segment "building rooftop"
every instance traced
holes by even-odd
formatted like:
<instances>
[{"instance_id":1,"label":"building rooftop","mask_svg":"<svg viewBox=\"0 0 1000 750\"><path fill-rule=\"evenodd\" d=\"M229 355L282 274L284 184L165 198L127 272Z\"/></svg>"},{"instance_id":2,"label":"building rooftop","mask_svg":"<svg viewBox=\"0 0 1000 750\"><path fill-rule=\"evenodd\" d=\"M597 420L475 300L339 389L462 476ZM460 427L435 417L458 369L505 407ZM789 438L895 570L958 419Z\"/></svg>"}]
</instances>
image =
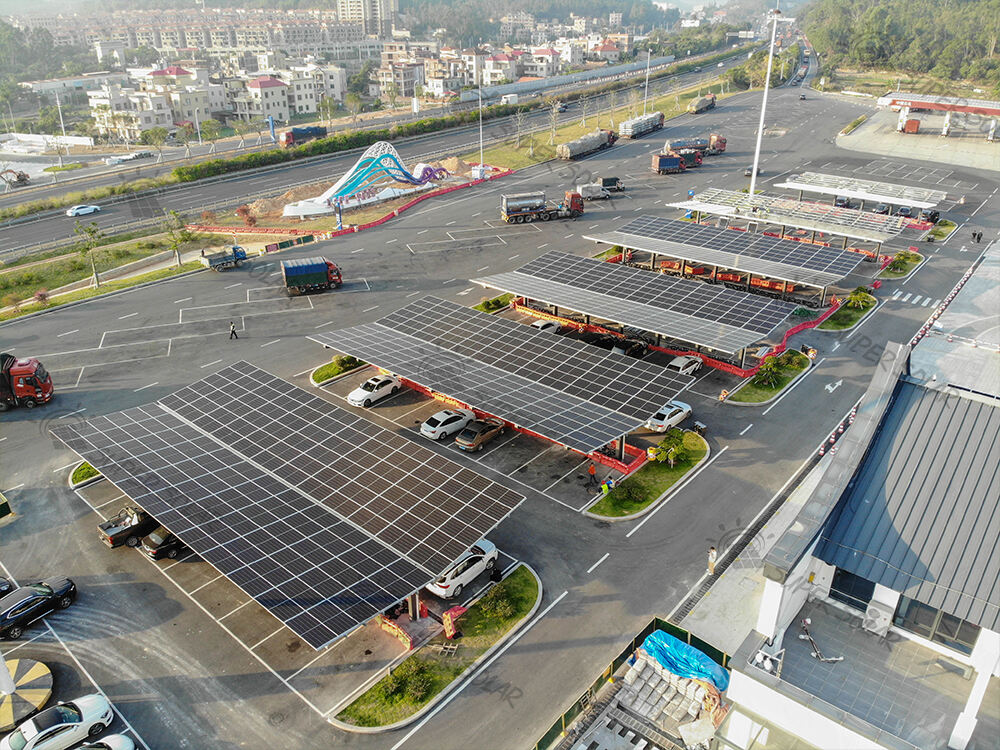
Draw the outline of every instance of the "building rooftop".
<instances>
[{"instance_id":1,"label":"building rooftop","mask_svg":"<svg viewBox=\"0 0 1000 750\"><path fill-rule=\"evenodd\" d=\"M249 88L266 88L283 86L287 86L288 84L272 76L262 76L246 83Z\"/></svg>"},{"instance_id":2,"label":"building rooftop","mask_svg":"<svg viewBox=\"0 0 1000 750\"><path fill-rule=\"evenodd\" d=\"M185 76L192 75L193 73L185 69L178 66L169 66L166 68L152 71L147 75L152 76Z\"/></svg>"}]
</instances>

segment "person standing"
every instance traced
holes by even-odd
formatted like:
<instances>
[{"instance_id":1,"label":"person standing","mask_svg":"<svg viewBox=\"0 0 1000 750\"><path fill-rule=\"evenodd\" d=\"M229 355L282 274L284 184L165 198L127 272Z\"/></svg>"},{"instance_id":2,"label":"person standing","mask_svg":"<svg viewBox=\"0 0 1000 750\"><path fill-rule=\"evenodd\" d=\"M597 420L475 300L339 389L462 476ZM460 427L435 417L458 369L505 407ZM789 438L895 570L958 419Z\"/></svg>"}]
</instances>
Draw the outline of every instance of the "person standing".
<instances>
[{"instance_id":1,"label":"person standing","mask_svg":"<svg viewBox=\"0 0 1000 750\"><path fill-rule=\"evenodd\" d=\"M587 470L589 475L588 486L598 486L598 482L596 478L597 469L595 463L591 462Z\"/></svg>"},{"instance_id":2,"label":"person standing","mask_svg":"<svg viewBox=\"0 0 1000 750\"><path fill-rule=\"evenodd\" d=\"M717 560L717 551L715 547L711 546L708 552L708 561L707 572L714 577L715 573L715 568Z\"/></svg>"},{"instance_id":3,"label":"person standing","mask_svg":"<svg viewBox=\"0 0 1000 750\"><path fill-rule=\"evenodd\" d=\"M230 340L239 338L236 329L234 322L231 321L230 326L230 334L229 338Z\"/></svg>"}]
</instances>

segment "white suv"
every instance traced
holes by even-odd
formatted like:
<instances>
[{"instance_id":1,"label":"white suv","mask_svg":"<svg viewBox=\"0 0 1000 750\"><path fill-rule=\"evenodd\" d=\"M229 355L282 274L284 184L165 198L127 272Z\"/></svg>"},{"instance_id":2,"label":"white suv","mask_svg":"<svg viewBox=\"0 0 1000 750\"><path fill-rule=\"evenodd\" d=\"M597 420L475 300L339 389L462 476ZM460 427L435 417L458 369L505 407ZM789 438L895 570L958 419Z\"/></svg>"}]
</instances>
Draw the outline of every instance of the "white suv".
<instances>
[{"instance_id":1,"label":"white suv","mask_svg":"<svg viewBox=\"0 0 1000 750\"><path fill-rule=\"evenodd\" d=\"M452 599L460 596L464 588L478 577L482 572L495 566L498 555L498 551L495 545L488 540L482 539L473 546L452 568L433 583L426 586L427 591L442 599Z\"/></svg>"}]
</instances>

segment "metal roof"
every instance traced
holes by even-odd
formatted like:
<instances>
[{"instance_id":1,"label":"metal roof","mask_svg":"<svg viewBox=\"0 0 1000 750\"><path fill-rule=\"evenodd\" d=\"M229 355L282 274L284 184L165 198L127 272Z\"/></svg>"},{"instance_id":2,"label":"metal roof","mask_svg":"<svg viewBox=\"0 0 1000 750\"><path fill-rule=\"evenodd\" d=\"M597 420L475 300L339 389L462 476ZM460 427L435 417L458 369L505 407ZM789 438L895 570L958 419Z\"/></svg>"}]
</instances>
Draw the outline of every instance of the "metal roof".
<instances>
[{"instance_id":1,"label":"metal roof","mask_svg":"<svg viewBox=\"0 0 1000 750\"><path fill-rule=\"evenodd\" d=\"M917 94L905 92L890 92L877 100L877 107L908 107L919 109L972 113L995 117L1000 115L1000 101L939 96L930 94Z\"/></svg>"},{"instance_id":2,"label":"metal roof","mask_svg":"<svg viewBox=\"0 0 1000 750\"><path fill-rule=\"evenodd\" d=\"M896 388L894 399L856 475L821 534L815 556L831 564L985 628L1000 629L1000 448L1000 407L995 402L963 396L903 379Z\"/></svg>"},{"instance_id":3,"label":"metal roof","mask_svg":"<svg viewBox=\"0 0 1000 750\"><path fill-rule=\"evenodd\" d=\"M880 243L888 241L900 233L904 227L904 218L877 214L856 209L840 208L829 204L795 200L760 194L752 196L741 192L712 188L697 194L693 199L664 204L672 207L751 221L761 221L811 231L816 231L863 241Z\"/></svg>"},{"instance_id":4,"label":"metal roof","mask_svg":"<svg viewBox=\"0 0 1000 750\"><path fill-rule=\"evenodd\" d=\"M818 244L805 243L764 235L652 216L641 216L617 230L599 235L585 235L583 239L665 255L695 263L702 263L798 284L822 287L838 282L855 269L864 259L858 254Z\"/></svg>"},{"instance_id":5,"label":"metal roof","mask_svg":"<svg viewBox=\"0 0 1000 750\"><path fill-rule=\"evenodd\" d=\"M811 172L806 172L798 175L792 175L783 182L776 183L775 187L857 199L912 207L922 209L934 208L947 198L947 193L927 188L905 186L882 182Z\"/></svg>"}]
</instances>

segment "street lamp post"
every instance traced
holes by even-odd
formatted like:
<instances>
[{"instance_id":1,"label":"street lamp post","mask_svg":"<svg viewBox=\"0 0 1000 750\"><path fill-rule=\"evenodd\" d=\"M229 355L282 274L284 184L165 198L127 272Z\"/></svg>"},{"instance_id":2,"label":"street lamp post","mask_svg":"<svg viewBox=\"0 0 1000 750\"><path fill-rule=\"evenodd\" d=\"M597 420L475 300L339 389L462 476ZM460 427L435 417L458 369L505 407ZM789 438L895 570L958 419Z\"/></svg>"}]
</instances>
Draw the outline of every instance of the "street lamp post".
<instances>
[{"instance_id":1,"label":"street lamp post","mask_svg":"<svg viewBox=\"0 0 1000 750\"><path fill-rule=\"evenodd\" d=\"M643 105L643 115L645 115L647 110L648 89L650 68L651 53L651 49L647 49L647 64L645 76L645 81Z\"/></svg>"},{"instance_id":2,"label":"street lamp post","mask_svg":"<svg viewBox=\"0 0 1000 750\"><path fill-rule=\"evenodd\" d=\"M751 170L751 180L748 194L752 198L755 193L756 179L759 166L759 161L765 118L767 98L770 86L770 76L772 72L775 40L778 19L791 23L795 18L782 18L781 10L777 7L770 12L770 19L772 23L772 30L768 52L768 60L765 78L764 87L753 164Z\"/></svg>"}]
</instances>

